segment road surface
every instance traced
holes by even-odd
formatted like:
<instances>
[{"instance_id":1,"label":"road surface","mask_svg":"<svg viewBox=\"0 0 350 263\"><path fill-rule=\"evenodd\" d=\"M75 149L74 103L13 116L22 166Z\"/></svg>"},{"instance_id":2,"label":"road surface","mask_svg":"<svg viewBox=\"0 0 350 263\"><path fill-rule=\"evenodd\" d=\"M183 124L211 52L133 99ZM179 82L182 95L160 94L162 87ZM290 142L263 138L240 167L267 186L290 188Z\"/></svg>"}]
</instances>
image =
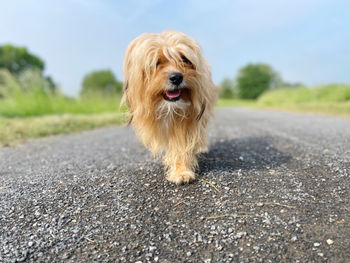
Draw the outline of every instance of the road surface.
<instances>
[{"instance_id":1,"label":"road surface","mask_svg":"<svg viewBox=\"0 0 350 263\"><path fill-rule=\"evenodd\" d=\"M0 148L0 262L350 262L350 119L237 108L221 108L216 111L216 117L210 127L210 152L201 158L198 180L188 185L176 186L165 180L160 162L152 159L147 150L136 140L132 129L124 127L102 129L86 132L45 138L8 148Z\"/></svg>"}]
</instances>

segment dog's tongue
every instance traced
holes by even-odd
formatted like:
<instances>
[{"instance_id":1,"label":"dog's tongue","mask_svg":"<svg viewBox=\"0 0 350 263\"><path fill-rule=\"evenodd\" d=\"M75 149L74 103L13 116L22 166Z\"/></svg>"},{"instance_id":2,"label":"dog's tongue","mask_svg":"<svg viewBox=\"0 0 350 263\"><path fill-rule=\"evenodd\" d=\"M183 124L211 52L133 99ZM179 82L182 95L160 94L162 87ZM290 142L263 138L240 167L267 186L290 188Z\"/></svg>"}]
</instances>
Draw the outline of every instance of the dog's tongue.
<instances>
[{"instance_id":1,"label":"dog's tongue","mask_svg":"<svg viewBox=\"0 0 350 263\"><path fill-rule=\"evenodd\" d=\"M177 90L171 91L166 91L166 96L170 98L171 99L176 98L180 96L181 92L178 88Z\"/></svg>"}]
</instances>

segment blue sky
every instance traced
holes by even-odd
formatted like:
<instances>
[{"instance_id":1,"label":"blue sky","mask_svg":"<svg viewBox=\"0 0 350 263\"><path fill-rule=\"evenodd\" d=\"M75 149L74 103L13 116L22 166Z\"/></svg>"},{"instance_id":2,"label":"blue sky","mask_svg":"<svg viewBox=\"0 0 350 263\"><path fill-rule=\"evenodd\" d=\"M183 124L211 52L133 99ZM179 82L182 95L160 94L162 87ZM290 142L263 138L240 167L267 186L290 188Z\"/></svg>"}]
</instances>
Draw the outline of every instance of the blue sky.
<instances>
[{"instance_id":1,"label":"blue sky","mask_svg":"<svg viewBox=\"0 0 350 263\"><path fill-rule=\"evenodd\" d=\"M248 63L262 62L270 64L288 82L301 82L311 85L340 82L350 83L350 0L224 0L208 1L194 0L190 1L132 0L123 1L101 0L62 0L58 1L38 0L12 0L1 3L0 20L0 44L8 43L28 47L30 51L44 59L46 63L46 73L51 75L60 85L64 93L74 95L78 93L84 74L93 70L110 68L122 80L122 63L124 52L129 42L141 33L148 32L161 32L167 29L183 31L196 39L201 45L212 67L214 81L218 83L225 77L234 78L239 68Z\"/></svg>"}]
</instances>

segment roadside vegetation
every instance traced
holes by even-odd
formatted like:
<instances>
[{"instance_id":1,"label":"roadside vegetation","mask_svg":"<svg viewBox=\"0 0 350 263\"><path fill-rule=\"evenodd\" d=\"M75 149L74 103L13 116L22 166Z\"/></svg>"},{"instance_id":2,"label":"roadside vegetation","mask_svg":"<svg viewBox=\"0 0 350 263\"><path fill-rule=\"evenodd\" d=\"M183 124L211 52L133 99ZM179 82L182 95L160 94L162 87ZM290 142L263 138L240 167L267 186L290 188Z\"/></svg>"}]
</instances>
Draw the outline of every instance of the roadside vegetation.
<instances>
[{"instance_id":1,"label":"roadside vegetation","mask_svg":"<svg viewBox=\"0 0 350 263\"><path fill-rule=\"evenodd\" d=\"M119 108L122 89L122 82L120 82L110 69L100 69L86 74L82 80L80 94L75 97L69 97L62 93L59 86L51 76L44 75L45 63L40 57L30 53L27 49L10 45L0 46L0 146L8 145L31 138L91 129L99 127L122 124L126 120L125 111ZM234 106L253 107L332 114L346 116L350 116L350 85L338 84L310 88L298 83L293 84L284 82L276 71L267 64L248 64L240 69L236 78L225 78L220 85L220 89L218 105L223 107Z\"/></svg>"},{"instance_id":2,"label":"roadside vegetation","mask_svg":"<svg viewBox=\"0 0 350 263\"><path fill-rule=\"evenodd\" d=\"M15 142L27 140L25 139L85 130L113 125L118 125L124 122L126 116L119 107L122 85L110 70L106 69L99 70L88 73L83 80L80 94L76 97L69 97L62 93L59 87L51 77L44 74L45 64L42 59L32 54L27 49L8 45L0 46L0 145L10 145Z\"/></svg>"},{"instance_id":3,"label":"roadside vegetation","mask_svg":"<svg viewBox=\"0 0 350 263\"><path fill-rule=\"evenodd\" d=\"M122 113L100 113L96 114L74 114L52 115L47 115L38 117L14 118L4 118L0 117L0 146L9 146L15 144L13 143L24 141L30 138L35 138L58 134L62 134L86 130L92 129L100 127L105 127L122 124L125 118Z\"/></svg>"},{"instance_id":4,"label":"roadside vegetation","mask_svg":"<svg viewBox=\"0 0 350 263\"><path fill-rule=\"evenodd\" d=\"M331 115L337 115L350 117L350 85L338 84L331 85L328 85L310 88L304 87L300 87L292 89L288 88L283 88L266 92L257 101L257 106L271 108L282 109L303 112L321 113Z\"/></svg>"},{"instance_id":5,"label":"roadside vegetation","mask_svg":"<svg viewBox=\"0 0 350 263\"><path fill-rule=\"evenodd\" d=\"M235 80L225 79L220 85L220 96L218 105L223 107L234 106L240 106L262 108L325 114L350 117L350 85L340 84L323 85L312 87L308 87L300 83L288 83L283 81L279 74L266 64L249 64L240 70Z\"/></svg>"}]
</instances>

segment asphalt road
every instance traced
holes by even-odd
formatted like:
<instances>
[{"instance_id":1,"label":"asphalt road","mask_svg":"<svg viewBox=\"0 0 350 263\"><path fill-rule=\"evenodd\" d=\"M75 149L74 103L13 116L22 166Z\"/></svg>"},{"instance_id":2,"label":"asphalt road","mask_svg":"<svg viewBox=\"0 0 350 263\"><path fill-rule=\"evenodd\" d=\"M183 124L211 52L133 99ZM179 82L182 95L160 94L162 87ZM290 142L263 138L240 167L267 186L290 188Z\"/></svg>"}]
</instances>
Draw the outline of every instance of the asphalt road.
<instances>
[{"instance_id":1,"label":"asphalt road","mask_svg":"<svg viewBox=\"0 0 350 263\"><path fill-rule=\"evenodd\" d=\"M152 159L147 151L136 140L132 130L124 127L103 129L75 134L45 138L10 148L0 148L0 262L346 262L350 261L350 119L235 108L218 109L210 130L211 151L200 159L199 179L189 185L175 186L165 180L160 162Z\"/></svg>"}]
</instances>

